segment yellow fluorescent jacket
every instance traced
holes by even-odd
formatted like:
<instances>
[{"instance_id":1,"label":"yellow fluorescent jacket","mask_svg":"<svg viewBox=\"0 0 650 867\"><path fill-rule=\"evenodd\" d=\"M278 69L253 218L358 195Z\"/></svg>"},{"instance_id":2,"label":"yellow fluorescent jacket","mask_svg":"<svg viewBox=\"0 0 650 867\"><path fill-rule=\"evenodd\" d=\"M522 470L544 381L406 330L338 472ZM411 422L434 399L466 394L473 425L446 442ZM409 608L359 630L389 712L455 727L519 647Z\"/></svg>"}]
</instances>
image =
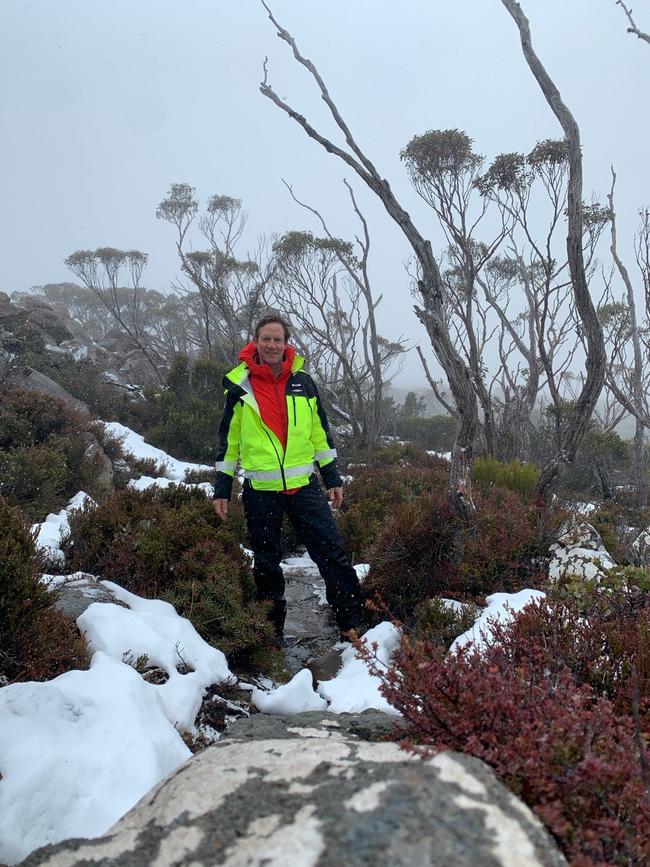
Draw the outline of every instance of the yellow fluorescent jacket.
<instances>
[{"instance_id":1,"label":"yellow fluorescent jacket","mask_svg":"<svg viewBox=\"0 0 650 867\"><path fill-rule=\"evenodd\" d=\"M263 422L249 379L249 372L246 363L242 363L224 376L226 403L219 430L219 447L215 467L217 471L214 497L229 499L232 483L238 463L255 490L278 491L306 486L317 464L327 488L340 485L341 481L335 461L336 453L327 421L316 386L310 376L302 370L304 359L296 354L286 388L288 428L286 450L272 430Z\"/></svg>"}]
</instances>

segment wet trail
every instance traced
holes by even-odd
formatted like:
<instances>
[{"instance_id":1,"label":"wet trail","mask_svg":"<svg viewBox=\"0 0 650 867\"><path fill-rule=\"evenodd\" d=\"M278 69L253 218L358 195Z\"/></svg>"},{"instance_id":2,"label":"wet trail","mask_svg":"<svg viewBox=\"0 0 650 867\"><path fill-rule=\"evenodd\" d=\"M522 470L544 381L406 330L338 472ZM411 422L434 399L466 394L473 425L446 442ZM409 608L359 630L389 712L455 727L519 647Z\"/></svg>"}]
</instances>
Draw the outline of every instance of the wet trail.
<instances>
[{"instance_id":1,"label":"wet trail","mask_svg":"<svg viewBox=\"0 0 650 867\"><path fill-rule=\"evenodd\" d=\"M338 640L338 629L325 598L325 586L316 566L306 553L304 556L287 558L282 564L286 584L287 614L285 625L285 655L287 671L292 675L301 669L307 667L312 660L321 658L331 652L333 646Z\"/></svg>"}]
</instances>

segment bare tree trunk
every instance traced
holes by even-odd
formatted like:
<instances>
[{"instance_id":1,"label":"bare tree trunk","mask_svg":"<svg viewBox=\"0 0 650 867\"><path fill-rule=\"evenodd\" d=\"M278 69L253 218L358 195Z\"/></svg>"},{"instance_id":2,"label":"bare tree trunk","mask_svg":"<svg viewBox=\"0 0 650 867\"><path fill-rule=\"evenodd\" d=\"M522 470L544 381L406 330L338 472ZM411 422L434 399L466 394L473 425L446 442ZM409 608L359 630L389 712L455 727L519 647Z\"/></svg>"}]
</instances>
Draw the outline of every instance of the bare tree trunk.
<instances>
[{"instance_id":1,"label":"bare tree trunk","mask_svg":"<svg viewBox=\"0 0 650 867\"><path fill-rule=\"evenodd\" d=\"M612 167L612 183L608 198L611 215L611 253L626 290L634 361L632 373L632 401L636 409L635 416L636 424L634 442L634 479L637 495L637 502L640 508L645 508L648 496L645 463L645 427L640 418L644 408L643 381L643 359L636 308L636 303L632 283L626 267L618 254L617 245L616 218L614 207L614 191L616 180L616 173Z\"/></svg>"},{"instance_id":2,"label":"bare tree trunk","mask_svg":"<svg viewBox=\"0 0 650 867\"><path fill-rule=\"evenodd\" d=\"M634 482L637 494L637 504L640 509L645 509L648 504L648 486L646 468L646 456L647 452L645 438L645 427L638 417L635 421L635 435L633 443L634 475Z\"/></svg>"},{"instance_id":3,"label":"bare tree trunk","mask_svg":"<svg viewBox=\"0 0 650 867\"><path fill-rule=\"evenodd\" d=\"M601 487L601 491L604 499L613 499L614 494L608 469L605 465L603 459L598 458L596 462L596 473Z\"/></svg>"},{"instance_id":4,"label":"bare tree trunk","mask_svg":"<svg viewBox=\"0 0 650 867\"><path fill-rule=\"evenodd\" d=\"M478 422L476 399L469 370L454 346L445 321L442 283L438 265L432 253L431 244L417 231L408 214L397 201L387 181L381 178L376 168L358 146L313 63L301 55L294 39L288 31L280 26L266 3L262 1L280 37L290 46L296 60L309 71L317 83L323 98L354 156L335 145L308 123L306 119L280 98L267 82L266 63L264 71L264 79L260 86L261 92L300 125L306 133L330 153L336 155L355 171L381 201L390 217L397 223L411 245L420 266L421 276L417 284L423 305L415 308L416 314L426 329L437 357L446 374L461 422L453 450L449 493L455 512L467 518L476 510L471 495L470 473L474 438Z\"/></svg>"},{"instance_id":5,"label":"bare tree trunk","mask_svg":"<svg viewBox=\"0 0 650 867\"><path fill-rule=\"evenodd\" d=\"M560 93L532 48L531 37L528 21L517 0L501 0L518 27L524 56L546 99L561 125L567 141L569 163L567 255L575 302L585 335L587 351L585 381L577 401L574 414L563 432L563 442L554 459L543 468L537 487L540 496L548 500L564 468L572 463L585 434L594 408L603 387L606 365L606 355L602 329L589 293L583 257L582 238L582 160L579 128L573 116L562 100Z\"/></svg>"}]
</instances>

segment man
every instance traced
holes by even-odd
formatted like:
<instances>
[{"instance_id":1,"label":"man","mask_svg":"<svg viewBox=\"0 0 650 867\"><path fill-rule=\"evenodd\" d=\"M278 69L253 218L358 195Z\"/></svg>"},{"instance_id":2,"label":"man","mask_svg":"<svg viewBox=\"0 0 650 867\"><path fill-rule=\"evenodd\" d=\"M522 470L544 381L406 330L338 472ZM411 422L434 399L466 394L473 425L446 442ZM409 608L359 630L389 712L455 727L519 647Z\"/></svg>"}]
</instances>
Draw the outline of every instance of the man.
<instances>
[{"instance_id":1,"label":"man","mask_svg":"<svg viewBox=\"0 0 650 867\"><path fill-rule=\"evenodd\" d=\"M214 502L216 514L226 520L233 479L239 462L244 472L243 502L254 559L254 574L258 599L271 601L270 617L278 639L282 639L286 610L284 578L280 564L282 557L281 530L284 513L288 515L325 581L327 601L333 608L342 639L353 640L361 620L361 594L357 575L345 552L339 531L315 473L317 466L333 506L340 507L343 500L342 482L336 463L336 452L329 431L328 422L313 380L303 371L304 361L288 343L290 332L288 324L278 315L270 314L261 319L256 328L254 339L240 353L241 364L225 375L226 403L219 431Z\"/></svg>"}]
</instances>

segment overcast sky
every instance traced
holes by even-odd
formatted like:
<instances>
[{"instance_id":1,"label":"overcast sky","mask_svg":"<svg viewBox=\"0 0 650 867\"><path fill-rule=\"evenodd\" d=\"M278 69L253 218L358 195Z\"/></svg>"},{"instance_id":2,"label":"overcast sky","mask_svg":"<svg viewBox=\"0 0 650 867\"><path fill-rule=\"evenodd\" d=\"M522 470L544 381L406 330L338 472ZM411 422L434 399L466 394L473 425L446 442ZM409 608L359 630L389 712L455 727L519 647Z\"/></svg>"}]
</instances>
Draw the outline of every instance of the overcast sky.
<instances>
[{"instance_id":1,"label":"overcast sky","mask_svg":"<svg viewBox=\"0 0 650 867\"><path fill-rule=\"evenodd\" d=\"M190 182L203 202L214 192L241 198L249 216L246 243L252 250L257 236L301 228L319 231L319 225L292 202L280 180L285 177L299 196L321 210L334 234L350 238L356 227L342 179L352 180L371 225L373 244L372 274L378 291L385 293L378 320L386 337L408 336L413 343L427 340L412 311L404 264L411 254L400 233L350 170L323 150L258 91L264 57L269 57L269 81L277 92L327 134L336 135L312 79L292 59L257 0L0 0L1 221L0 290L10 292L35 285L74 279L62 262L73 251L106 245L143 250L151 256L144 283L166 292L178 272L172 227L155 219L156 207L174 181ZM414 135L432 129L465 129L489 161L499 152L530 151L538 140L562 134L522 57L516 26L498 0L271 0L275 14L318 67L355 136L437 250L443 245L431 214L410 187L398 152ZM649 203L648 172L650 46L626 33L626 20L614 0L523 0L537 51L582 128L586 198L607 196L610 164L616 165L619 233L624 253L636 226L638 206ZM398 382L409 386L421 378L414 352ZM639 26L650 31L650 1L634 3Z\"/></svg>"}]
</instances>

